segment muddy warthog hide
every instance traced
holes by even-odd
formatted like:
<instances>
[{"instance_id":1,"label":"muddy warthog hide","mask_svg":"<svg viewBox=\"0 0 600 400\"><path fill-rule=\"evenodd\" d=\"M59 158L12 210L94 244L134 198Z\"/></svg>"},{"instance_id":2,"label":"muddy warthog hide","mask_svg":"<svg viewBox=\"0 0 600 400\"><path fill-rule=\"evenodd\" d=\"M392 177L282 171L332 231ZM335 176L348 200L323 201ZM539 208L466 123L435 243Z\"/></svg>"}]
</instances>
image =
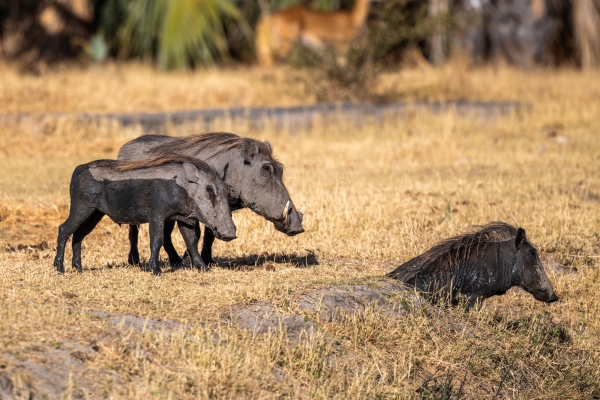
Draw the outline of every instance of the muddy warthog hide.
<instances>
[{"instance_id":1,"label":"muddy warthog hide","mask_svg":"<svg viewBox=\"0 0 600 400\"><path fill-rule=\"evenodd\" d=\"M559 300L544 270L536 249L527 240L525 232L521 227L517 229L506 223L496 222L484 226L478 231L448 239L435 246L426 252L406 262L387 275L397 279L427 295L434 301L444 297L452 304L457 304L461 298L466 298L468 308L472 307L479 301L491 296L504 294L511 287L518 286L530 293L538 300L549 303Z\"/></svg>"},{"instance_id":2,"label":"muddy warthog hide","mask_svg":"<svg viewBox=\"0 0 600 400\"><path fill-rule=\"evenodd\" d=\"M162 246L165 221L178 221L194 266L203 269L207 269L197 251L196 227L199 221L210 227L218 238L225 240L236 239L236 229L233 223L228 202L228 189L210 166L194 158L179 156L165 156L149 160L131 162L110 160L101 160L78 166L73 173L70 188L71 204L69 217L59 228L57 251L54 264L58 272L64 273L63 259L66 241L72 235L73 257L72 264L77 271L81 272L81 243L84 237L90 233L103 216L107 215L117 223L134 224L149 223L151 254L149 266L157 276L161 272L158 260L159 251Z\"/></svg>"}]
</instances>

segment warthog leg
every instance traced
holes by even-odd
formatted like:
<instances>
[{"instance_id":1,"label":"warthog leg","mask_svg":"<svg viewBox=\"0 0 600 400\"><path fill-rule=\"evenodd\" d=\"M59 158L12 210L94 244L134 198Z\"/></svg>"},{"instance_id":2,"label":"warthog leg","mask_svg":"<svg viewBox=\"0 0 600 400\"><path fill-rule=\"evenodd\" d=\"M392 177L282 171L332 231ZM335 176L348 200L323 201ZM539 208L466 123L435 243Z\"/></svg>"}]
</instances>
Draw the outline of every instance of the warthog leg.
<instances>
[{"instance_id":1,"label":"warthog leg","mask_svg":"<svg viewBox=\"0 0 600 400\"><path fill-rule=\"evenodd\" d=\"M137 225L129 225L129 233L130 251L128 257L128 263L131 265L139 265L140 259L138 248L138 244L139 226Z\"/></svg>"},{"instance_id":2,"label":"warthog leg","mask_svg":"<svg viewBox=\"0 0 600 400\"><path fill-rule=\"evenodd\" d=\"M66 221L62 224L60 226L58 230L57 251L54 261L54 268L60 273L64 273L64 254L66 243L69 238L79 227L82 224L94 213L95 209L83 206L83 205L80 206L71 204L71 208L70 213Z\"/></svg>"},{"instance_id":3,"label":"warthog leg","mask_svg":"<svg viewBox=\"0 0 600 400\"><path fill-rule=\"evenodd\" d=\"M487 289L483 289L479 291L472 294L468 297L467 307L467 311L471 310L473 308L478 309L481 307L486 294L489 296L488 290Z\"/></svg>"},{"instance_id":4,"label":"warthog leg","mask_svg":"<svg viewBox=\"0 0 600 400\"><path fill-rule=\"evenodd\" d=\"M203 260L198 252L198 244L200 236L200 227L198 221L192 226L188 225L178 222L178 226L181 233L185 242L187 250L187 256L191 259L191 263L194 267L203 271L207 271L209 269Z\"/></svg>"},{"instance_id":5,"label":"warthog leg","mask_svg":"<svg viewBox=\"0 0 600 400\"><path fill-rule=\"evenodd\" d=\"M168 255L170 264L174 266L178 266L181 265L182 261L173 245L171 238L171 234L173 230L175 222L173 221L165 221L164 234L164 248ZM138 247L139 227L138 225L129 225L129 233L130 251L128 257L128 263L131 265L137 265L140 263L140 259Z\"/></svg>"},{"instance_id":6,"label":"warthog leg","mask_svg":"<svg viewBox=\"0 0 600 400\"><path fill-rule=\"evenodd\" d=\"M173 266L177 266L181 265L182 261L173 245L171 235L175 225L175 221L165 221L164 234L164 243L163 247L168 255L170 264Z\"/></svg>"},{"instance_id":7,"label":"warthog leg","mask_svg":"<svg viewBox=\"0 0 600 400\"><path fill-rule=\"evenodd\" d=\"M205 226L204 234L203 243L201 254L202 259L206 265L212 264L215 262L212 258L212 246L214 242L215 238L214 232L209 227Z\"/></svg>"},{"instance_id":8,"label":"warthog leg","mask_svg":"<svg viewBox=\"0 0 600 400\"><path fill-rule=\"evenodd\" d=\"M84 238L93 230L103 217L105 214L99 210L95 210L85 222L80 225L73 235L72 242L72 252L73 250L72 264L73 268L78 272L82 272L81 253L81 244Z\"/></svg>"},{"instance_id":9,"label":"warthog leg","mask_svg":"<svg viewBox=\"0 0 600 400\"><path fill-rule=\"evenodd\" d=\"M154 217L150 219L149 225L150 241L151 254L150 259L148 264L149 268L153 271L154 275L161 275L162 272L159 263L159 254L160 250L164 243L164 219L159 217L159 218Z\"/></svg>"}]
</instances>

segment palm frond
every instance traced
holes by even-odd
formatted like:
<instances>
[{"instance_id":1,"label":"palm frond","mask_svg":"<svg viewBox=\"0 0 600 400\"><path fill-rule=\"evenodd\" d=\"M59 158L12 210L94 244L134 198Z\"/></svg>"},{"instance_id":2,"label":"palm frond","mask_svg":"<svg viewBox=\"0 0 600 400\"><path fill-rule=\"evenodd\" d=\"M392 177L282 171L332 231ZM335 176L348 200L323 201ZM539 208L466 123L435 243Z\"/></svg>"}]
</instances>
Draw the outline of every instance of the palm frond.
<instances>
[{"instance_id":1,"label":"palm frond","mask_svg":"<svg viewBox=\"0 0 600 400\"><path fill-rule=\"evenodd\" d=\"M234 21L249 38L252 34L250 27L232 0L130 0L120 5L123 16L123 20L116 29L115 42L119 54L123 56L133 55L148 59L156 59L162 69L180 69L198 65L209 65L225 58L227 54L227 42L224 24L225 20Z\"/></svg>"}]
</instances>

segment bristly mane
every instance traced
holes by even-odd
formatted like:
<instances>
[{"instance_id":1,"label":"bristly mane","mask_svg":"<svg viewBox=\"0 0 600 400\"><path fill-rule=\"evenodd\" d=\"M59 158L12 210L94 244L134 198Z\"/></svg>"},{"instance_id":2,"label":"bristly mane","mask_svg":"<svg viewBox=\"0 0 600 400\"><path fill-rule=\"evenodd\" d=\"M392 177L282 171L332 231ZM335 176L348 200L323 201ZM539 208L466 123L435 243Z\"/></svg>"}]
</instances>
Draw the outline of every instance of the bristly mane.
<instances>
[{"instance_id":1,"label":"bristly mane","mask_svg":"<svg viewBox=\"0 0 600 400\"><path fill-rule=\"evenodd\" d=\"M504 222L494 222L481 226L478 230L465 234L447 239L439 243L424 253L406 262L393 271L386 275L407 283L418 274L433 274L437 275L441 273L450 275L457 271L468 263L473 255L479 259L483 257L490 246L496 243L509 240L516 237L518 229Z\"/></svg>"},{"instance_id":2,"label":"bristly mane","mask_svg":"<svg viewBox=\"0 0 600 400\"><path fill-rule=\"evenodd\" d=\"M133 161L119 161L115 169L121 172L145 168L156 167L171 163L177 163L181 164L185 163L189 163L195 166L199 170L206 173L216 174L213 168L206 163L196 158L174 154L164 154L155 158Z\"/></svg>"},{"instance_id":3,"label":"bristly mane","mask_svg":"<svg viewBox=\"0 0 600 400\"><path fill-rule=\"evenodd\" d=\"M215 152L210 158L214 157L224 152L237 148L241 148L243 138L232 133L222 132L208 132L210 133L199 134L182 137L170 137L161 144L151 149L150 154L158 155L165 153L187 153L191 150L208 149L215 150ZM252 140L257 146L261 154L274 158L270 148L262 142L254 139L248 138L248 140Z\"/></svg>"}]
</instances>

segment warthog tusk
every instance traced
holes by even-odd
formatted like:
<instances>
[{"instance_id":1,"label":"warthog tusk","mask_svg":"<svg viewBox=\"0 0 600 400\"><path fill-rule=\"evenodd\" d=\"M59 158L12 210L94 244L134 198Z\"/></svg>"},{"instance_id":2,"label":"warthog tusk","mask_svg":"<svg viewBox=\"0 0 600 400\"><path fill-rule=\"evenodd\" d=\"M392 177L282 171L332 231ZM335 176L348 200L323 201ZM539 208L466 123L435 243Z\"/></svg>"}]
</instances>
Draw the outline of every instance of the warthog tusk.
<instances>
[{"instance_id":1,"label":"warthog tusk","mask_svg":"<svg viewBox=\"0 0 600 400\"><path fill-rule=\"evenodd\" d=\"M286 205L283 211L283 220L284 224L287 223L288 216L289 202L288 200L286 204Z\"/></svg>"},{"instance_id":2,"label":"warthog tusk","mask_svg":"<svg viewBox=\"0 0 600 400\"><path fill-rule=\"evenodd\" d=\"M306 209L306 203L307 202L303 201L303 206L302 204L301 211L299 211L303 214L305 213Z\"/></svg>"}]
</instances>

